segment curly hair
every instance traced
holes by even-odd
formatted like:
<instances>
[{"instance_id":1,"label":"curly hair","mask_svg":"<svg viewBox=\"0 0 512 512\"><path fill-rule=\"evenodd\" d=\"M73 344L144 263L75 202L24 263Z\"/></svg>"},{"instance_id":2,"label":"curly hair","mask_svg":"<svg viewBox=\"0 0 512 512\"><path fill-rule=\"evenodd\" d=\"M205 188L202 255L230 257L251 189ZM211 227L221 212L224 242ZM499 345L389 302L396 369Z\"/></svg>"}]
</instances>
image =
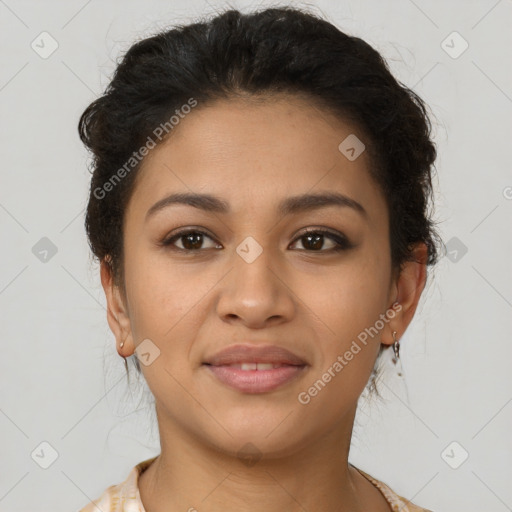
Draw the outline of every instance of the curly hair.
<instances>
[{"instance_id":1,"label":"curly hair","mask_svg":"<svg viewBox=\"0 0 512 512\"><path fill-rule=\"evenodd\" d=\"M91 103L82 114L79 123L80 138L93 154L91 185L85 223L89 244L95 257L109 264L115 282L124 291L123 262L123 215L133 190L140 162L136 162L115 186L105 187L118 169L122 169L158 126L167 122L170 116L193 98L201 105L240 96L253 97L283 93L306 97L309 102L354 123L365 136L365 144L372 162L369 172L382 191L388 205L391 258L393 269L400 269L403 263L414 259L412 245L422 241L427 247L427 265L434 265L439 258L436 243L439 239L430 214L432 195L432 172L437 150L431 138L431 125L425 104L417 94L394 78L382 56L362 39L348 35L326 20L296 8L282 6L244 14L232 8L207 20L173 28L136 42L124 55L103 95Z\"/></svg>"}]
</instances>

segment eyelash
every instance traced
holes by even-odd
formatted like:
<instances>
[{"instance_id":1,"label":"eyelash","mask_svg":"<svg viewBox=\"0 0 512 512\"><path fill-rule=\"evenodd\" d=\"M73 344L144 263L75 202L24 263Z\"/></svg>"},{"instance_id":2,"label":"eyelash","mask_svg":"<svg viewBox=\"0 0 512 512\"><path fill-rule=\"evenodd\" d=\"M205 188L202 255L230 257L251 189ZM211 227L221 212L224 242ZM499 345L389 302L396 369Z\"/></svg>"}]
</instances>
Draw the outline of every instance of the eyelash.
<instances>
[{"instance_id":1,"label":"eyelash","mask_svg":"<svg viewBox=\"0 0 512 512\"><path fill-rule=\"evenodd\" d=\"M303 232L294 239L292 243L294 243L304 237L313 234L322 235L334 241L338 246L326 250L324 249L316 250L300 249L303 251L311 253L328 253L345 251L354 247L354 246L345 236L329 230L318 228L310 228ZM209 234L199 229L191 229L187 228L174 234L170 237L163 240L160 245L169 249L185 253L201 252L206 249L183 249L175 246L173 247L174 242L188 234L197 234L205 236L217 243Z\"/></svg>"}]
</instances>

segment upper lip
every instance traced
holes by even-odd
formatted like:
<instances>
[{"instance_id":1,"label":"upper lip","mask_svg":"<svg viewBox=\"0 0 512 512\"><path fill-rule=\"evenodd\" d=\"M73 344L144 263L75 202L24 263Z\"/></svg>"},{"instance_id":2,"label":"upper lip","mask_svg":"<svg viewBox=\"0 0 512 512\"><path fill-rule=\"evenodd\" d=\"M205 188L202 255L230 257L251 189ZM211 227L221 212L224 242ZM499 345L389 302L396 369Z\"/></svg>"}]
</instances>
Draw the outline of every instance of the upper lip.
<instances>
[{"instance_id":1,"label":"upper lip","mask_svg":"<svg viewBox=\"0 0 512 512\"><path fill-rule=\"evenodd\" d=\"M216 366L245 363L264 363L285 364L299 366L303 366L307 364L303 359L285 348L274 345L259 346L243 344L239 344L230 346L218 352L204 361L204 364Z\"/></svg>"}]
</instances>

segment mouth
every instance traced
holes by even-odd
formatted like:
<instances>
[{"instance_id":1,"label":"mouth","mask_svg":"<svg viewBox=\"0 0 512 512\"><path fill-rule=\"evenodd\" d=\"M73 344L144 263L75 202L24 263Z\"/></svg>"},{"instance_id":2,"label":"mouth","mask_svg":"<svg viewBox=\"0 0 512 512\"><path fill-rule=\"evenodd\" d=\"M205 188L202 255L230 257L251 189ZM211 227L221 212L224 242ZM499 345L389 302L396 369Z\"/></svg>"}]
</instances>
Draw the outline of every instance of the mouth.
<instances>
[{"instance_id":1,"label":"mouth","mask_svg":"<svg viewBox=\"0 0 512 512\"><path fill-rule=\"evenodd\" d=\"M264 346L245 344L237 344L226 348L207 358L203 363L214 366L258 364L286 365L297 366L303 366L307 364L305 360L289 350L279 346L273 345L268 345Z\"/></svg>"},{"instance_id":2,"label":"mouth","mask_svg":"<svg viewBox=\"0 0 512 512\"><path fill-rule=\"evenodd\" d=\"M256 345L234 345L224 349L207 359L203 365L215 379L216 382L243 393L263 393L272 391L289 383L305 373L305 369L309 366L302 358L285 348L273 345L262 346Z\"/></svg>"},{"instance_id":3,"label":"mouth","mask_svg":"<svg viewBox=\"0 0 512 512\"><path fill-rule=\"evenodd\" d=\"M256 363L240 364L215 366L206 364L205 367L215 378L219 382L231 388L244 393L254 394L271 392L289 383L297 378L304 373L306 366L264 363L260 364Z\"/></svg>"},{"instance_id":4,"label":"mouth","mask_svg":"<svg viewBox=\"0 0 512 512\"><path fill-rule=\"evenodd\" d=\"M267 363L247 362L242 363L237 363L221 365L211 365L205 362L204 364L208 366L212 366L237 369L244 371L265 371L272 370L278 368L293 366L298 366L302 367L306 365L294 365L283 363Z\"/></svg>"}]
</instances>

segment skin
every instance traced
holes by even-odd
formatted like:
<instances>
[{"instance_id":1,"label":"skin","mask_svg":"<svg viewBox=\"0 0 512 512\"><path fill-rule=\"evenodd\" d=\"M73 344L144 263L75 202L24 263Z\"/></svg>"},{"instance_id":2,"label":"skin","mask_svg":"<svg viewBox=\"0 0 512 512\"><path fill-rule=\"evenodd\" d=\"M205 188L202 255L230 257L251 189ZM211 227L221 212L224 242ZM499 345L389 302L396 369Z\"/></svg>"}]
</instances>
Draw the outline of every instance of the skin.
<instances>
[{"instance_id":1,"label":"skin","mask_svg":"<svg viewBox=\"0 0 512 512\"><path fill-rule=\"evenodd\" d=\"M140 477L139 490L147 512L189 511L213 512L238 509L252 512L303 511L389 511L389 506L379 491L347 462L358 398L368 381L381 344L392 345L392 330L401 337L413 317L426 281L426 246L415 245L416 262L406 263L399 275L391 267L387 208L384 196L368 173L369 159L366 151L350 162L337 147L352 132L365 140L355 127L295 96L276 96L264 101L236 99L196 107L173 131L171 137L151 151L145 159L124 217L125 295L114 283L107 265L102 261L101 278L107 300L109 325L116 338L119 353L128 358L147 337L160 349L160 355L142 371L155 398L162 453ZM271 393L245 394L220 383L202 364L206 357L234 343L276 344L291 350L309 363L303 375ZM402 308L306 406L298 402L298 393L306 391L348 349L361 331L370 326L397 301ZM360 203L367 212L367 219L350 207L330 206L283 216L276 212L276 204L291 195L339 191ZM230 203L231 213L210 213L188 205L171 205L144 219L154 203L174 192L210 193ZM344 234L355 247L334 253L335 241L326 236L317 247L302 236L304 228L328 228ZM193 251L179 253L188 241L178 237L172 248L158 245L178 229L189 227L209 232ZM254 238L264 251L249 264L235 250L248 235ZM251 466L244 464L236 453L250 441L262 456Z\"/></svg>"}]
</instances>

